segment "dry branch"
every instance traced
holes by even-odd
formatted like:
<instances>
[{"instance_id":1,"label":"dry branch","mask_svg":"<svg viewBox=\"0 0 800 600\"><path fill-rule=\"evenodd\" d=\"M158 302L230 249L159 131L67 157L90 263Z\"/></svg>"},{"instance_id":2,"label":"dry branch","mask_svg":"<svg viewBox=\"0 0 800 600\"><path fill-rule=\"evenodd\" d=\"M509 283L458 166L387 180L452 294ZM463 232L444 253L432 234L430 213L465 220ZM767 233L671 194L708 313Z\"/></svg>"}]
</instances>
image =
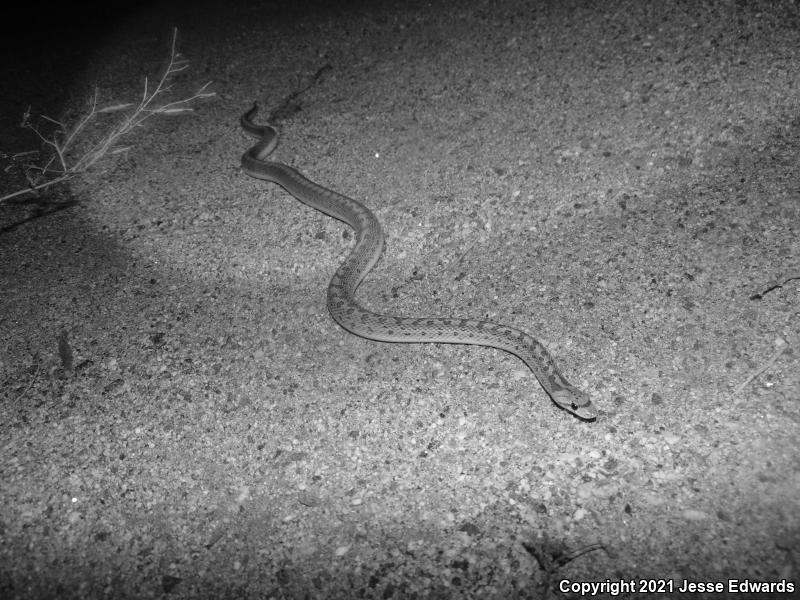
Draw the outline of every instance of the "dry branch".
<instances>
[{"instance_id":1,"label":"dry branch","mask_svg":"<svg viewBox=\"0 0 800 600\"><path fill-rule=\"evenodd\" d=\"M129 148L117 146L120 139L154 115L170 115L193 111L188 104L195 100L215 96L214 92L207 92L210 82L203 85L190 97L154 106L156 98L172 89L169 82L172 77L188 67L188 61L181 59L176 47L177 39L177 28L173 32L169 62L154 89L150 90L148 78L145 78L142 96L138 103L120 103L97 108L98 94L97 88L88 102L88 112L76 123L70 127L43 114L42 118L57 126L54 133L48 137L31 121L30 107L24 114L21 126L32 131L50 151L51 157L44 165L28 164L24 167L29 186L1 197L0 202L25 194L37 191L68 180L86 171L106 155L125 151ZM125 111L134 108L78 158L72 160L71 151L89 123L98 115ZM27 152L15 155L14 160L31 153Z\"/></svg>"}]
</instances>

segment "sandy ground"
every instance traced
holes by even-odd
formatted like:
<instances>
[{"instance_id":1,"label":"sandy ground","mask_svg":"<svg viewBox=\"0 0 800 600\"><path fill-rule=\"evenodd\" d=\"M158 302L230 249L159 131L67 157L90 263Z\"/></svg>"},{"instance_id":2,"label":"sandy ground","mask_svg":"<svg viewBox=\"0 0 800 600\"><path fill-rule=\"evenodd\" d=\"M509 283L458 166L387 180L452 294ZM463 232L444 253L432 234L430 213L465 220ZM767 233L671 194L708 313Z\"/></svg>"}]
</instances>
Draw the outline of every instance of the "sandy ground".
<instances>
[{"instance_id":1,"label":"sandy ground","mask_svg":"<svg viewBox=\"0 0 800 600\"><path fill-rule=\"evenodd\" d=\"M162 68L174 22L189 66L175 81L174 99L211 80L215 94L189 115L153 118L126 139L129 148L40 200L0 204L0 375L1 391L0 594L4 598L606 598L624 583L620 597L790 598L800 583L800 370L798 366L800 9L796 2L434 2L352 3L336 8L252 1L214 8L155 5L128 15L98 39L66 82L61 118L73 118L95 83L103 104L138 99L143 79ZM239 130L238 117L255 99L273 109L327 64L331 67L279 117L283 140L275 155L320 183L370 205L385 226L388 251L359 292L365 304L392 314L486 317L528 330L546 344L570 380L590 393L601 412L595 423L582 422L554 407L525 365L509 354L473 346L377 344L345 333L327 316L324 288L354 240L348 227L303 206L276 186L243 175L238 158L252 142ZM721 582L724 592L681 592L687 582ZM736 592L755 583L773 586L761 596ZM582 597L570 584L605 582ZM1 191L15 188L11 169Z\"/></svg>"}]
</instances>

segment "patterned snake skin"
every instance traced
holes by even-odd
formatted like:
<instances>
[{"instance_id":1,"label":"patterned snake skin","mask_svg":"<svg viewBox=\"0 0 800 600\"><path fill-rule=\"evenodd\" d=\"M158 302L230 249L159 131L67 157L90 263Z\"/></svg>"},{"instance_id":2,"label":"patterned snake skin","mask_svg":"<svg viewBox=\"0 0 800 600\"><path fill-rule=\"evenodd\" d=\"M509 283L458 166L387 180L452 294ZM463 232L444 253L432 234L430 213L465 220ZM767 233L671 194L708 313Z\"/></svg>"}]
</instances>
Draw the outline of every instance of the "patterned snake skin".
<instances>
[{"instance_id":1,"label":"patterned snake skin","mask_svg":"<svg viewBox=\"0 0 800 600\"><path fill-rule=\"evenodd\" d=\"M242 156L242 166L245 172L253 177L276 183L301 202L349 225L356 231L356 243L350 254L332 277L327 290L327 306L334 320L351 333L368 339L387 342L472 344L497 348L515 354L530 368L553 401L561 408L583 420L592 421L598 415L588 395L570 384L560 373L554 361L543 345L527 333L511 327L488 321L458 318L412 318L383 315L366 310L356 301L355 294L361 282L379 259L384 246L384 237L381 226L374 214L361 203L316 184L291 167L267 159L278 143L278 131L270 125L255 125L252 120L259 108L255 105L239 119L243 130L260 140Z\"/></svg>"}]
</instances>

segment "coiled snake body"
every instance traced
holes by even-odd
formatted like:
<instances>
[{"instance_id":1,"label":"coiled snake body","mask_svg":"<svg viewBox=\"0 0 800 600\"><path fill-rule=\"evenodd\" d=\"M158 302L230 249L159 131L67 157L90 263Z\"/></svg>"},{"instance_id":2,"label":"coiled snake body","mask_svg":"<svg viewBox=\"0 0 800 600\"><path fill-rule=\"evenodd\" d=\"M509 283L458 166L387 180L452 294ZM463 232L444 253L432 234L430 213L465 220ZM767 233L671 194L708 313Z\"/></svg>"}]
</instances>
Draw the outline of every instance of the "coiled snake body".
<instances>
[{"instance_id":1,"label":"coiled snake body","mask_svg":"<svg viewBox=\"0 0 800 600\"><path fill-rule=\"evenodd\" d=\"M553 359L541 343L521 330L488 321L459 318L409 318L378 314L365 309L354 299L357 288L379 259L384 247L384 237L380 223L372 212L359 202L314 183L289 166L266 160L277 145L279 132L270 125L256 125L252 120L259 108L255 105L239 119L243 130L260 140L242 156L242 168L251 176L276 183L301 202L347 224L356 231L356 243L350 254L332 277L327 290L327 306L333 319L345 329L358 336L383 342L407 342L472 344L497 348L515 354L530 368L553 401L561 408L583 420L595 420L596 411L588 395L570 384L560 373Z\"/></svg>"}]
</instances>

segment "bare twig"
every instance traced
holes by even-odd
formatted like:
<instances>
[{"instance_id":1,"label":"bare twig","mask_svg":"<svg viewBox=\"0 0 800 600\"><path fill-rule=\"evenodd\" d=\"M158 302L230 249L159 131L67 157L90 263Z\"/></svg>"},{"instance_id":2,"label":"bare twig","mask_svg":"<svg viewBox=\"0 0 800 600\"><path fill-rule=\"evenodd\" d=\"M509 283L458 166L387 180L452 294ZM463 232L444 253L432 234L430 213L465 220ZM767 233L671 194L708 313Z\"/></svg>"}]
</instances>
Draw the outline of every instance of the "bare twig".
<instances>
[{"instance_id":1,"label":"bare twig","mask_svg":"<svg viewBox=\"0 0 800 600\"><path fill-rule=\"evenodd\" d=\"M211 82L205 83L190 97L154 106L155 98L171 90L169 82L172 77L188 67L188 61L181 59L177 49L177 27L173 32L169 61L154 89L150 90L149 81L145 77L143 95L138 103L120 103L98 108L98 92L96 88L88 103L88 112L70 129L63 123L43 115L42 118L56 126L55 132L48 138L31 121L30 106L24 114L21 126L31 130L51 152L52 156L44 166L26 164L26 175L30 186L0 197L0 202L21 195L34 192L68 180L86 171L107 154L113 154L129 149L116 146L120 139L154 115L170 115L193 111L188 105L194 100L215 96L214 92L207 91ZM97 115L124 111L134 106L132 111L106 133L103 138L74 161L70 158L70 153L87 126Z\"/></svg>"},{"instance_id":2,"label":"bare twig","mask_svg":"<svg viewBox=\"0 0 800 600\"><path fill-rule=\"evenodd\" d=\"M332 69L331 64L326 64L319 68L304 87L297 89L284 98L278 106L270 112L266 121L273 124L283 119L298 111L300 108L295 105L294 100L299 96L311 88L320 78L326 71Z\"/></svg>"},{"instance_id":3,"label":"bare twig","mask_svg":"<svg viewBox=\"0 0 800 600\"><path fill-rule=\"evenodd\" d=\"M781 288L791 281L796 280L800 280L800 272L788 276L781 281L774 281L769 284L763 291L754 294L750 296L749 300L760 300L768 293L774 290Z\"/></svg>"},{"instance_id":4,"label":"bare twig","mask_svg":"<svg viewBox=\"0 0 800 600\"><path fill-rule=\"evenodd\" d=\"M734 389L734 395L739 395L744 390L747 385L773 365L784 351L788 345L782 337L777 337L774 342L775 350L768 360L760 367L751 373L746 379Z\"/></svg>"},{"instance_id":5,"label":"bare twig","mask_svg":"<svg viewBox=\"0 0 800 600\"><path fill-rule=\"evenodd\" d=\"M583 555L598 550L603 550L608 553L607 547L601 543L590 544L571 552L566 551L562 544L551 540L545 537L540 543L541 549L536 544L523 542L522 545L529 554L534 557L544 573L542 600L546 598L550 590L555 573L562 567Z\"/></svg>"},{"instance_id":6,"label":"bare twig","mask_svg":"<svg viewBox=\"0 0 800 600\"><path fill-rule=\"evenodd\" d=\"M22 399L28 392L32 387L38 377L41 368L41 364L37 363L36 370L32 377L30 382L27 387L11 404L13 406L22 400Z\"/></svg>"}]
</instances>

